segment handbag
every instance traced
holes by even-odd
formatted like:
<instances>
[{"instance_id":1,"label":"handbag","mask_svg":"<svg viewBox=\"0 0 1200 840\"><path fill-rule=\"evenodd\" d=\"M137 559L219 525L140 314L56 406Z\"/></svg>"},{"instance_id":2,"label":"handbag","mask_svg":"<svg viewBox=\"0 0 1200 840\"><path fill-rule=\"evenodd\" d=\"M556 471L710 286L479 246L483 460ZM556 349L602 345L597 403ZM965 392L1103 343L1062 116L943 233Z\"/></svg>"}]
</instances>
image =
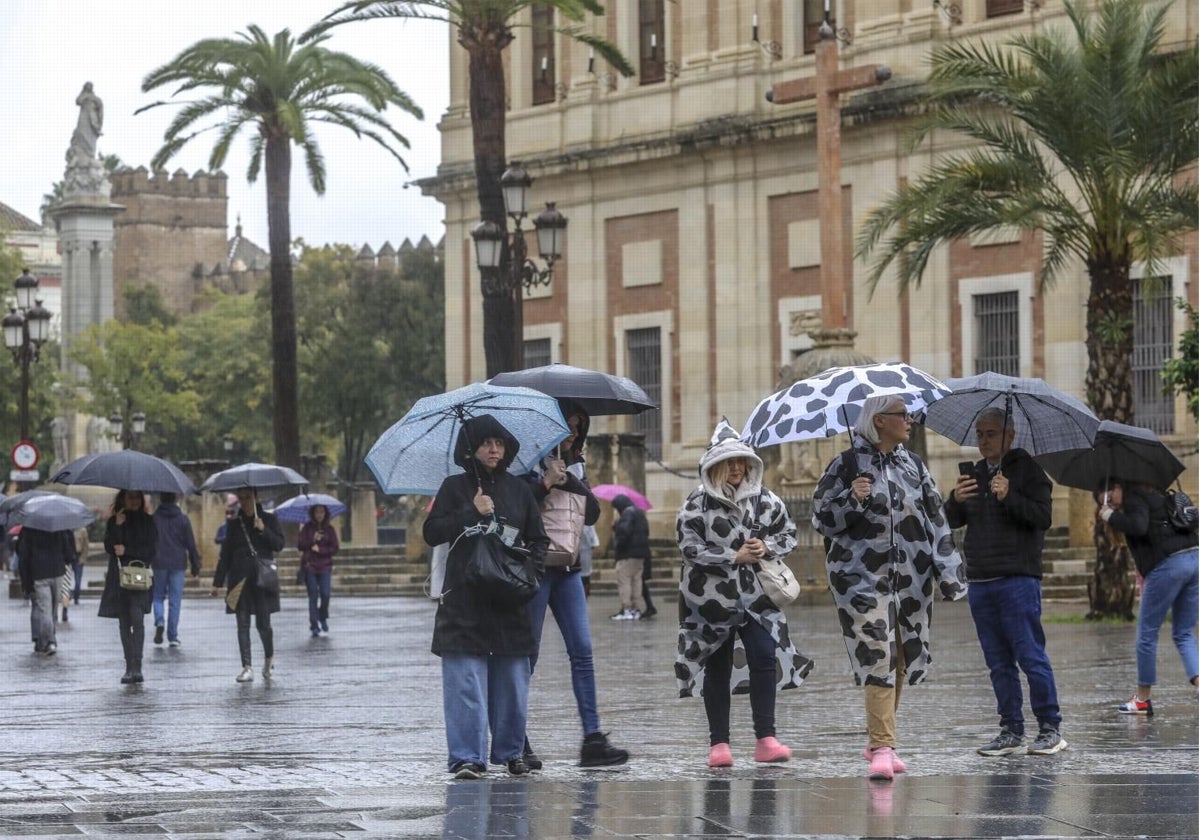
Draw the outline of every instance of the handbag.
<instances>
[{"instance_id":1,"label":"handbag","mask_svg":"<svg viewBox=\"0 0 1200 840\"><path fill-rule=\"evenodd\" d=\"M121 589L133 591L146 591L152 588L153 574L152 569L146 566L139 560L132 560L123 564L118 558L119 572L119 585Z\"/></svg>"},{"instance_id":2,"label":"handbag","mask_svg":"<svg viewBox=\"0 0 1200 840\"><path fill-rule=\"evenodd\" d=\"M512 607L521 606L531 600L538 590L539 584L533 561L527 550L506 546L495 534L485 533L474 537L474 543L464 570L464 582L467 587L497 605Z\"/></svg>"},{"instance_id":3,"label":"handbag","mask_svg":"<svg viewBox=\"0 0 1200 840\"><path fill-rule=\"evenodd\" d=\"M775 558L766 558L757 563L756 574L764 592L777 607L782 608L795 601L800 593L800 585L791 569L782 560Z\"/></svg>"},{"instance_id":4,"label":"handbag","mask_svg":"<svg viewBox=\"0 0 1200 840\"><path fill-rule=\"evenodd\" d=\"M276 562L273 557L260 557L255 550L252 540L243 520L239 515L238 520L244 532L251 555L255 562L255 571L254 582L257 587L267 593L277 595L280 591L280 584Z\"/></svg>"}]
</instances>

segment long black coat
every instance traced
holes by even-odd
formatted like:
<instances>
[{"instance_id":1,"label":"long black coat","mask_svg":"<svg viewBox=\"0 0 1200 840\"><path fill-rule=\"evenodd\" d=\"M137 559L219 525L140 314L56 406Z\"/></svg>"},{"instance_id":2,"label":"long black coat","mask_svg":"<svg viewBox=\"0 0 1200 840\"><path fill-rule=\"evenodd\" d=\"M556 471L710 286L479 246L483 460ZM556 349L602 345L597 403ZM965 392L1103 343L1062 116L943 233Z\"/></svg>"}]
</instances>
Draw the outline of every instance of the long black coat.
<instances>
[{"instance_id":1,"label":"long black coat","mask_svg":"<svg viewBox=\"0 0 1200 840\"><path fill-rule=\"evenodd\" d=\"M124 590L119 585L119 563L113 549L114 545L123 544L126 552L120 562L141 561L148 569L155 559L157 548L157 529L151 516L142 511L125 511L125 524L117 526L115 516L108 519L104 540L104 546L109 558L98 615L102 617L118 618L128 614L126 604L131 601L139 606L143 614L151 610L152 593L148 590L144 591Z\"/></svg>"},{"instance_id":2,"label":"long black coat","mask_svg":"<svg viewBox=\"0 0 1200 840\"><path fill-rule=\"evenodd\" d=\"M279 592L271 593L263 591L251 582L257 578L256 564L271 557L284 547L284 538L281 527L275 514L264 511L260 504L257 508L258 517L263 520L264 528L261 532L254 528L254 519L239 511L236 516L228 520L225 538L221 545L218 563L213 577L213 588L219 588L226 585L231 589L241 581L250 578L243 588L241 598L254 598L253 611L258 612L265 606L269 612L274 613L280 610ZM226 613L236 612L226 604Z\"/></svg>"}]
</instances>

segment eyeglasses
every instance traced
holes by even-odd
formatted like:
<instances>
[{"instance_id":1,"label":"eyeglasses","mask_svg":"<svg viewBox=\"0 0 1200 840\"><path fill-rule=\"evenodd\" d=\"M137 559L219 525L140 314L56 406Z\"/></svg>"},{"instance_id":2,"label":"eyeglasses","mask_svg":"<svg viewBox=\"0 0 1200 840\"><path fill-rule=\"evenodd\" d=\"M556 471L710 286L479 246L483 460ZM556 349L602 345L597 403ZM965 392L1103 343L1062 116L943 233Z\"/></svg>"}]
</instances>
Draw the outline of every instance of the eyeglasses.
<instances>
[{"instance_id":1,"label":"eyeglasses","mask_svg":"<svg viewBox=\"0 0 1200 840\"><path fill-rule=\"evenodd\" d=\"M892 411L890 412L877 412L877 415L903 417L906 422L915 422L915 418L913 414L903 411Z\"/></svg>"}]
</instances>

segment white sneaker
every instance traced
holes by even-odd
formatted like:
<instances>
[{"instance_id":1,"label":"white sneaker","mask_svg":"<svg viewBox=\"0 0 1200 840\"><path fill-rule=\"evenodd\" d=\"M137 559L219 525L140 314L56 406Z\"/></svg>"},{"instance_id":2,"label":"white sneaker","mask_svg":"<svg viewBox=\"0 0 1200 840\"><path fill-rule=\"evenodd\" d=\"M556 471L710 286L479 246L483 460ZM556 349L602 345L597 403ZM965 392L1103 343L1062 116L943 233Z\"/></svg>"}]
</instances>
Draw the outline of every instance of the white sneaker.
<instances>
[{"instance_id":1,"label":"white sneaker","mask_svg":"<svg viewBox=\"0 0 1200 840\"><path fill-rule=\"evenodd\" d=\"M638 610L634 609L628 613L628 620L640 620L642 616L642 612Z\"/></svg>"},{"instance_id":2,"label":"white sneaker","mask_svg":"<svg viewBox=\"0 0 1200 840\"><path fill-rule=\"evenodd\" d=\"M181 641L177 639L168 641L169 647L173 648L177 648L181 647Z\"/></svg>"},{"instance_id":3,"label":"white sneaker","mask_svg":"<svg viewBox=\"0 0 1200 840\"><path fill-rule=\"evenodd\" d=\"M254 677L252 667L248 666L244 666L236 678L236 682L243 683L252 681Z\"/></svg>"},{"instance_id":4,"label":"white sneaker","mask_svg":"<svg viewBox=\"0 0 1200 840\"><path fill-rule=\"evenodd\" d=\"M611 616L611 620L618 621L629 620L629 610L623 610Z\"/></svg>"}]
</instances>

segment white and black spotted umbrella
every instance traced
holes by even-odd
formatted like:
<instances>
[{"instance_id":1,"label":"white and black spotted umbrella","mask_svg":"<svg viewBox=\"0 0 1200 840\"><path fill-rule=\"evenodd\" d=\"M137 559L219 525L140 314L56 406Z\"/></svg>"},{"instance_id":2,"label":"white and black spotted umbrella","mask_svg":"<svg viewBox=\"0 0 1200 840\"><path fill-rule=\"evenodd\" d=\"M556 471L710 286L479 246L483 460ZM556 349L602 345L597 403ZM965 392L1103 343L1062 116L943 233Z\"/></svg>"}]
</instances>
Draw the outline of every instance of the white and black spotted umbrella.
<instances>
[{"instance_id":1,"label":"white and black spotted umbrella","mask_svg":"<svg viewBox=\"0 0 1200 840\"><path fill-rule=\"evenodd\" d=\"M978 415L987 408L998 408L1011 416L1015 434L1013 446L1037 455L1065 450L1091 448L1101 421L1079 400L1054 388L1039 378L1018 378L992 372L985 372L969 377L947 380L952 393L932 406L926 413L925 426L962 445L971 447L976 441L975 428Z\"/></svg>"},{"instance_id":2,"label":"white and black spotted umbrella","mask_svg":"<svg viewBox=\"0 0 1200 840\"><path fill-rule=\"evenodd\" d=\"M763 400L752 413L742 432L742 439L756 447L828 437L849 431L857 420L864 402L870 397L895 396L902 399L910 412L917 413L951 392L947 386L927 373L904 363L878 363L833 368L799 381Z\"/></svg>"}]
</instances>

